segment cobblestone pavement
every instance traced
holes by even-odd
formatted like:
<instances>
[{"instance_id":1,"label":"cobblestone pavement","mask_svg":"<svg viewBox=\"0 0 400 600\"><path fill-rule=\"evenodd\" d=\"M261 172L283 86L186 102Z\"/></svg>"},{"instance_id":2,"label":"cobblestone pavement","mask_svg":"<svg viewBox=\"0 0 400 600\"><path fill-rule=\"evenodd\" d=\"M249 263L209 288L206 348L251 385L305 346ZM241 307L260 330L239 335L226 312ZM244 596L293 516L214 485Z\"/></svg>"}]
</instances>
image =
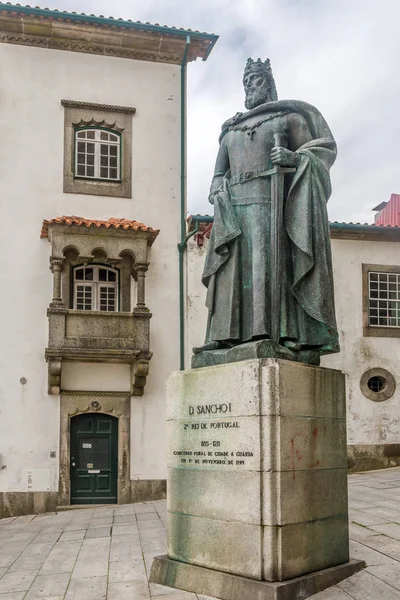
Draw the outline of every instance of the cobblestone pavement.
<instances>
[{"instance_id":1,"label":"cobblestone pavement","mask_svg":"<svg viewBox=\"0 0 400 600\"><path fill-rule=\"evenodd\" d=\"M203 597L148 583L148 575L153 557L166 552L166 534L165 527L166 505L165 500L147 503L105 508L74 510L52 514L4 519L0 520L0 600L147 600L158 597L158 600L207 600ZM390 470L351 475L349 479L351 550L352 557L366 560L367 569L331 588L312 597L316 600L400 600L400 468Z\"/></svg>"}]
</instances>

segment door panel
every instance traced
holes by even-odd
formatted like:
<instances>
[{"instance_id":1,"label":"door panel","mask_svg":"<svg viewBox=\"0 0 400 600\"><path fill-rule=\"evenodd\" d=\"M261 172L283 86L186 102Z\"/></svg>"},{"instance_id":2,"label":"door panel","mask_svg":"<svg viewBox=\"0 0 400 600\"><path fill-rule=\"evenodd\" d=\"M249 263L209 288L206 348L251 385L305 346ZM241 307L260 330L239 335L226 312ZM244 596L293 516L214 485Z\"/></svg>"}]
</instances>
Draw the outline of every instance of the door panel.
<instances>
[{"instance_id":1,"label":"door panel","mask_svg":"<svg viewBox=\"0 0 400 600\"><path fill-rule=\"evenodd\" d=\"M117 503L118 440L118 420L114 417L102 414L95 413L75 416L71 420L71 504Z\"/></svg>"}]
</instances>

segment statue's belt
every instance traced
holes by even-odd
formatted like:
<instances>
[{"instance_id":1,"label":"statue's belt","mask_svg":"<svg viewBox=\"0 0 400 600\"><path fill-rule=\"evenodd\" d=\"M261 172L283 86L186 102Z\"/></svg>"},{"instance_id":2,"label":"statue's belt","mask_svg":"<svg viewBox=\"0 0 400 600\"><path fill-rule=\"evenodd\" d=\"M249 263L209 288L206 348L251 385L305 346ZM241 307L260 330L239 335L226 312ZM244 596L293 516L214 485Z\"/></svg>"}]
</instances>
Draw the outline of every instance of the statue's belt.
<instances>
[{"instance_id":1,"label":"statue's belt","mask_svg":"<svg viewBox=\"0 0 400 600\"><path fill-rule=\"evenodd\" d=\"M229 178L228 179L229 185L231 186L243 183L261 177L266 176L266 177L271 175L271 170L267 170L264 168L261 169L257 169L252 171L243 172Z\"/></svg>"}]
</instances>

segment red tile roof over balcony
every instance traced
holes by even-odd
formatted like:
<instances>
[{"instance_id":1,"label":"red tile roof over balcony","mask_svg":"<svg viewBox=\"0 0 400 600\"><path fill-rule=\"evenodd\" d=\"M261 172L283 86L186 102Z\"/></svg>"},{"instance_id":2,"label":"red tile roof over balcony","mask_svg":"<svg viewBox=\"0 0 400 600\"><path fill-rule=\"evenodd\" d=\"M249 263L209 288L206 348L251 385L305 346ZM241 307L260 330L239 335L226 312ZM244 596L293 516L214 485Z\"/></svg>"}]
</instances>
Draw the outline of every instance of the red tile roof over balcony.
<instances>
[{"instance_id":1,"label":"red tile roof over balcony","mask_svg":"<svg viewBox=\"0 0 400 600\"><path fill-rule=\"evenodd\" d=\"M159 230L147 226L140 222L133 220L128 220L124 218L110 218L107 220L100 220L88 219L77 216L62 216L43 221L41 233L41 238L45 238L48 237L48 229L52 224L83 227L90 228L90 227L110 229L119 229L148 232L150 233L149 244L151 245L154 241L159 233Z\"/></svg>"},{"instance_id":2,"label":"red tile roof over balcony","mask_svg":"<svg viewBox=\"0 0 400 600\"><path fill-rule=\"evenodd\" d=\"M375 216L375 225L394 226L400 226L400 194L395 194L393 193L390 198L388 202L381 203L376 209L382 208Z\"/></svg>"}]
</instances>

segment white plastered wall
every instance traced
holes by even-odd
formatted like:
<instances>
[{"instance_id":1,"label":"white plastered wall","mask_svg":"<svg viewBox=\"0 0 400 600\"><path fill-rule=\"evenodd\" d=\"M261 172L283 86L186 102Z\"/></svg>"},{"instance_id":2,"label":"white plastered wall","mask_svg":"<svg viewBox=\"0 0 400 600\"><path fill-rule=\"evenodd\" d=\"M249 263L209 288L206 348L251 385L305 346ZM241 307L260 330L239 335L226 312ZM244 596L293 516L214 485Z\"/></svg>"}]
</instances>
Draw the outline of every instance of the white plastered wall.
<instances>
[{"instance_id":1,"label":"white plastered wall","mask_svg":"<svg viewBox=\"0 0 400 600\"><path fill-rule=\"evenodd\" d=\"M146 279L146 299L153 316L151 323L151 349L154 353L144 396L132 399L132 451L131 464L132 476L144 479L165 478L165 381L170 372L179 368L179 312L177 248L180 213L179 187L180 165L180 69L176 66L72 52L0 44L0 128L2 139L0 146L0 267L2 276L0 353L0 491L27 491L27 468L52 469L52 490L56 491L58 482L59 397L47 395L47 366L44 356L48 335L46 310L52 295L52 276L49 270L50 243L39 238L42 220L62 215L73 215L101 219L123 216L162 230L150 252L150 266ZM137 107L137 113L133 116L132 199L70 194L63 194L64 109L59 102L63 99ZM95 383L118 390L128 388L120 366L68 365L62 383L70 389L90 389ZM58 458L50 458L50 452L55 450ZM27 379L25 386L20 383L20 376Z\"/></svg>"},{"instance_id":2,"label":"white plastered wall","mask_svg":"<svg viewBox=\"0 0 400 600\"><path fill-rule=\"evenodd\" d=\"M348 444L400 444L400 338L363 337L362 274L362 264L398 265L400 260L399 243L334 239L332 243L336 308L337 319L340 336L341 353L323 357L321 362L322 366L341 369L346 375L348 410ZM199 249L194 241L190 240L188 250L188 309L187 320L188 356L192 347L203 343L207 313L205 306L205 290L200 281L207 242L205 238L205 246ZM385 368L394 375L398 387L393 397L383 402L373 402L363 395L360 388L360 378L365 371L375 367Z\"/></svg>"},{"instance_id":3,"label":"white plastered wall","mask_svg":"<svg viewBox=\"0 0 400 600\"><path fill-rule=\"evenodd\" d=\"M380 337L363 337L362 271L362 264L395 265L399 264L399 244L395 242L388 242L334 239L332 243L333 256L336 310L340 338L341 350L340 354L327 356L322 359L322 365L340 369L346 373L348 409L348 444L391 444L400 442L400 338ZM364 396L360 388L360 378L365 371L374 367L386 368L395 378L398 386L394 395L388 400L381 402L374 402Z\"/></svg>"}]
</instances>

